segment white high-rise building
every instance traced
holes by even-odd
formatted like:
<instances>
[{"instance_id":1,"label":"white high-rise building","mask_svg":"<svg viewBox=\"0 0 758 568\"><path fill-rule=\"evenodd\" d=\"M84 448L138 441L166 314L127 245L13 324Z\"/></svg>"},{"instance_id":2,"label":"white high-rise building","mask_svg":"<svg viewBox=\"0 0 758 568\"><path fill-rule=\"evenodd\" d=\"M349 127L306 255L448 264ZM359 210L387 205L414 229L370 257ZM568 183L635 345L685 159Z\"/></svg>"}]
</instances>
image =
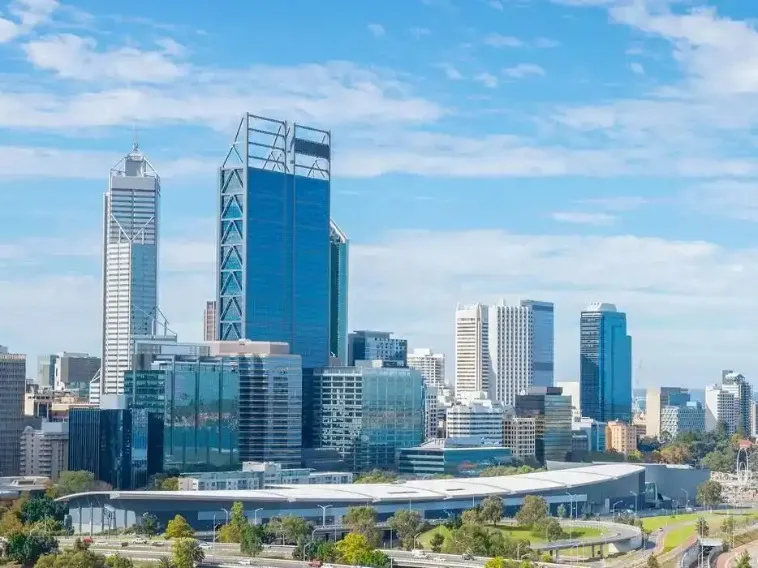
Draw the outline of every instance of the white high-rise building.
<instances>
[{"instance_id":1,"label":"white high-rise building","mask_svg":"<svg viewBox=\"0 0 758 568\"><path fill-rule=\"evenodd\" d=\"M475 436L481 438L487 445L501 446L503 441L503 423L505 415L505 409L501 404L485 398L486 393L467 393L470 395L462 400L457 401L455 405L447 409L446 420L447 438L454 438Z\"/></svg>"},{"instance_id":2,"label":"white high-rise building","mask_svg":"<svg viewBox=\"0 0 758 568\"><path fill-rule=\"evenodd\" d=\"M154 335L158 313L158 247L160 178L135 142L131 152L112 168L109 179L109 187L104 199L103 296L103 343L101 392L107 394L123 394L124 384L123 373L131 367L135 337Z\"/></svg>"},{"instance_id":3,"label":"white high-rise building","mask_svg":"<svg viewBox=\"0 0 758 568\"><path fill-rule=\"evenodd\" d=\"M708 385L705 390L705 427L706 431L711 431L715 430L719 422L724 423L729 435L734 434L737 430L739 414L739 402L732 393L726 390L720 385Z\"/></svg>"},{"instance_id":4,"label":"white high-rise building","mask_svg":"<svg viewBox=\"0 0 758 568\"><path fill-rule=\"evenodd\" d=\"M489 307L489 348L490 370L488 389L491 399L513 407L517 395L526 393L531 386L553 386L554 350L554 332L553 303L522 300L519 305L509 306L504 301Z\"/></svg>"},{"instance_id":5,"label":"white high-rise building","mask_svg":"<svg viewBox=\"0 0 758 568\"><path fill-rule=\"evenodd\" d=\"M445 359L444 354L439 353L435 353L430 349L422 349L416 348L407 357L407 363L409 367L419 370L427 385L443 387L445 384Z\"/></svg>"},{"instance_id":6,"label":"white high-rise building","mask_svg":"<svg viewBox=\"0 0 758 568\"><path fill-rule=\"evenodd\" d=\"M488 348L488 307L479 303L469 306L458 306L456 310L455 363L455 386L456 396L465 393L488 391L488 379L490 372L490 366Z\"/></svg>"}]
</instances>

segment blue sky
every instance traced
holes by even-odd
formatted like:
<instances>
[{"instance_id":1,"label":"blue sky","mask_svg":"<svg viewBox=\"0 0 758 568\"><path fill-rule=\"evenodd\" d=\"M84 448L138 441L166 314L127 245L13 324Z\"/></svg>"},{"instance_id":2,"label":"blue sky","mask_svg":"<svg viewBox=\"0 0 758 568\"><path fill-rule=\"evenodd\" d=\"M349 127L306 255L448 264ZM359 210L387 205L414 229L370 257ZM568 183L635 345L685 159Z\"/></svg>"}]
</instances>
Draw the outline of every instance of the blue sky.
<instances>
[{"instance_id":1,"label":"blue sky","mask_svg":"<svg viewBox=\"0 0 758 568\"><path fill-rule=\"evenodd\" d=\"M758 8L750 2L667 0L437 0L236 2L220 11L213 3L135 0L125 5L91 1L15 0L0 7L0 342L32 355L61 350L99 352L101 203L109 169L129 148L136 128L143 149L163 178L161 307L183 340L200 339L203 302L213 296L215 170L233 136L236 118L246 111L333 130L332 215L351 238L350 326L391 330L410 339L412 345L445 351L452 371L454 305L525 297L556 302L556 380L575 380L578 370L578 317L582 306L594 301L614 302L627 313L634 343L636 385L667 383L701 385L718 380L722 368L736 368L752 378L758 371L755 355L758 203L756 140L758 121Z\"/></svg>"}]
</instances>

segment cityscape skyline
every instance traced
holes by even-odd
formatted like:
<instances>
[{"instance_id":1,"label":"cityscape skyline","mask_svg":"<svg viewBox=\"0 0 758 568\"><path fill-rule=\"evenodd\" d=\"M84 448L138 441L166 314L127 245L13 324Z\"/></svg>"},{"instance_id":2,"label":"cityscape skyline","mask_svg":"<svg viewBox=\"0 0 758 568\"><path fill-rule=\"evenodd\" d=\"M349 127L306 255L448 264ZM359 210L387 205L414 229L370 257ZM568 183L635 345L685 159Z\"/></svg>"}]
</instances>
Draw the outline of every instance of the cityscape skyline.
<instances>
[{"instance_id":1,"label":"cityscape skyline","mask_svg":"<svg viewBox=\"0 0 758 568\"><path fill-rule=\"evenodd\" d=\"M539 29L520 20L534 9L494 8L483 2L463 15L458 2L415 2L407 15L419 24L414 34L388 9L348 9L333 26L352 35L351 49L316 41L306 60L301 53L268 53L251 61L229 56L230 39L212 18L205 18L207 38L184 28L202 21L203 6L179 15L137 0L132 13L170 28L135 23L131 53L123 31L113 34L110 8L67 1L33 13L33 2L19 1L0 9L9 36L0 38L0 55L10 74L28 74L30 82L1 89L6 108L18 109L0 117L0 130L5 136L0 170L2 266L0 338L33 361L37 355L68 351L100 355L99 297L101 288L101 213L106 171L126 152L135 125L141 144L163 177L160 306L183 341L201 340L202 305L214 297L214 200L219 151L229 143L229 126L246 110L334 130L333 217L351 241L349 329L388 329L416 346L446 354L451 381L455 304L536 297L555 304L555 381L578 380L579 311L592 301L612 302L628 314L634 345L635 386L654 385L664 376L700 387L716 381L721 368L739 368L750 382L758 373L758 362L751 360L751 333L758 310L750 288L758 267L750 236L753 195L744 181L756 170L752 161L740 154L728 160L668 140L662 153L658 136L713 126L713 94L703 84L719 84L721 98L734 96L734 81L712 81L718 72L683 57L674 69L662 70L644 54L677 55L683 42L696 49L702 41L693 35L675 40L667 25L689 21L682 5L661 14L641 3L636 17L622 11L551 4ZM582 48L575 35L555 24L579 14L585 35L635 32L608 45L615 63L595 66L589 87L561 76L556 58ZM670 112L665 134L653 123L634 130L640 103L655 107L644 116L661 116L661 101L650 101L653 83L671 88L690 85L702 104L695 121L685 100L675 99L682 113ZM277 22L249 38L240 53L257 53L278 33L308 30L305 16L281 25L270 5L254 20ZM751 39L757 33L733 7L719 5L715 11L688 17L715 30L734 23ZM629 154L630 148L593 146L591 133L613 137L616 128L634 138L634 148L647 145L669 160ZM554 137L522 130L547 116L557 130ZM752 122L751 105L718 102ZM741 133L740 126L718 114L719 132ZM726 310L731 314L715 337L709 323ZM220 87L199 87L193 78L212 74ZM718 44L722 69L739 64ZM97 26L71 27L76 10ZM457 47L446 55L439 39L447 33ZM32 202L21 189L32 184L38 194ZM473 95L481 108L464 118ZM415 53L406 63L391 54L398 51ZM371 131L379 112L387 127ZM469 32L451 30L464 18ZM539 66L544 75L527 71L529 64ZM137 81L133 69L150 69ZM508 102L498 95L508 82ZM572 95L550 88L561 84Z\"/></svg>"}]
</instances>

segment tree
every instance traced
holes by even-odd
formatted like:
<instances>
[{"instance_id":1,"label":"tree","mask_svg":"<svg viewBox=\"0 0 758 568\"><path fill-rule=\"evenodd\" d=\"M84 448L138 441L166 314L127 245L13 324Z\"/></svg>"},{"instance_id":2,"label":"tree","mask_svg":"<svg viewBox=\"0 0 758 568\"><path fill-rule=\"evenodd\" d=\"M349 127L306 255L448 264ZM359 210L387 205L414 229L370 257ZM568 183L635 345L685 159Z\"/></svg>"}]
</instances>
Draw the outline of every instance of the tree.
<instances>
[{"instance_id":1,"label":"tree","mask_svg":"<svg viewBox=\"0 0 758 568\"><path fill-rule=\"evenodd\" d=\"M656 557L652 552L648 557L648 558L646 562L647 568L660 568L659 563Z\"/></svg>"},{"instance_id":2,"label":"tree","mask_svg":"<svg viewBox=\"0 0 758 568\"><path fill-rule=\"evenodd\" d=\"M561 527L560 522L553 518L545 517L533 525L532 530L532 534L536 537L540 537L544 536L547 541L550 542L564 538L565 534Z\"/></svg>"},{"instance_id":3,"label":"tree","mask_svg":"<svg viewBox=\"0 0 758 568\"><path fill-rule=\"evenodd\" d=\"M484 521L488 521L496 525L503 518L503 502L501 498L496 496L490 496L483 499L480 509L481 513L481 517Z\"/></svg>"},{"instance_id":4,"label":"tree","mask_svg":"<svg viewBox=\"0 0 758 568\"><path fill-rule=\"evenodd\" d=\"M390 568L391 564L390 558L380 550L371 550L363 553L359 556L358 561L360 566L375 568Z\"/></svg>"},{"instance_id":5,"label":"tree","mask_svg":"<svg viewBox=\"0 0 758 568\"><path fill-rule=\"evenodd\" d=\"M696 526L696 530L697 534L701 537L708 537L710 529L708 524L704 517L699 517Z\"/></svg>"},{"instance_id":6,"label":"tree","mask_svg":"<svg viewBox=\"0 0 758 568\"><path fill-rule=\"evenodd\" d=\"M627 454L627 462L638 463L644 461L644 457L643 453L639 450L636 449L631 451Z\"/></svg>"},{"instance_id":7,"label":"tree","mask_svg":"<svg viewBox=\"0 0 758 568\"><path fill-rule=\"evenodd\" d=\"M517 513L516 518L519 525L525 528L531 528L539 521L547 516L547 504L544 498L533 495L527 495L521 508Z\"/></svg>"},{"instance_id":8,"label":"tree","mask_svg":"<svg viewBox=\"0 0 758 568\"><path fill-rule=\"evenodd\" d=\"M384 471L377 469L371 471L360 475L355 479L354 483L359 484L386 483L391 483L397 480L397 475L392 472Z\"/></svg>"},{"instance_id":9,"label":"tree","mask_svg":"<svg viewBox=\"0 0 758 568\"><path fill-rule=\"evenodd\" d=\"M240 527L240 549L241 553L251 557L257 556L263 549L263 528L259 526L254 526L246 522Z\"/></svg>"},{"instance_id":10,"label":"tree","mask_svg":"<svg viewBox=\"0 0 758 568\"><path fill-rule=\"evenodd\" d=\"M41 556L57 552L58 548L58 543L56 539L51 536L21 533L17 533L10 536L7 543L7 553L8 557L24 566L33 566Z\"/></svg>"},{"instance_id":11,"label":"tree","mask_svg":"<svg viewBox=\"0 0 758 568\"><path fill-rule=\"evenodd\" d=\"M158 489L158 490L163 491L178 491L178 481L179 481L178 477L169 477L162 480Z\"/></svg>"},{"instance_id":12,"label":"tree","mask_svg":"<svg viewBox=\"0 0 758 568\"><path fill-rule=\"evenodd\" d=\"M559 518L566 518L567 514L567 510L564 504L561 504L557 509L556 513Z\"/></svg>"},{"instance_id":13,"label":"tree","mask_svg":"<svg viewBox=\"0 0 758 568\"><path fill-rule=\"evenodd\" d=\"M41 495L24 501L21 507L20 516L21 521L25 524L32 524L40 521L44 519L49 518L62 523L66 513L65 504L55 501L46 495Z\"/></svg>"},{"instance_id":14,"label":"tree","mask_svg":"<svg viewBox=\"0 0 758 568\"><path fill-rule=\"evenodd\" d=\"M47 494L53 499L67 495L102 489L106 489L108 485L102 482L96 480L94 474L88 471L63 471L60 475L56 483L48 489Z\"/></svg>"},{"instance_id":15,"label":"tree","mask_svg":"<svg viewBox=\"0 0 758 568\"><path fill-rule=\"evenodd\" d=\"M158 562L158 568L175 568L171 563L171 561L166 557L161 557Z\"/></svg>"},{"instance_id":16,"label":"tree","mask_svg":"<svg viewBox=\"0 0 758 568\"><path fill-rule=\"evenodd\" d=\"M369 543L374 547L378 545L380 537L379 531L376 527L378 517L376 512L372 507L363 506L361 507L353 507L349 508L343 518L344 525L352 532L365 536Z\"/></svg>"},{"instance_id":17,"label":"tree","mask_svg":"<svg viewBox=\"0 0 758 568\"><path fill-rule=\"evenodd\" d=\"M420 533L424 523L420 514L416 511L412 511L403 509L396 512L389 520L389 525L396 533L401 542L402 547L407 550L411 550L414 546L415 537Z\"/></svg>"},{"instance_id":18,"label":"tree","mask_svg":"<svg viewBox=\"0 0 758 568\"><path fill-rule=\"evenodd\" d=\"M284 538L289 542L298 545L302 544L302 541L311 534L312 530L311 524L306 521L301 517L293 515L287 515L281 519Z\"/></svg>"},{"instance_id":19,"label":"tree","mask_svg":"<svg viewBox=\"0 0 758 568\"><path fill-rule=\"evenodd\" d=\"M497 556L490 558L484 563L484 568L507 568L508 564L504 558Z\"/></svg>"},{"instance_id":20,"label":"tree","mask_svg":"<svg viewBox=\"0 0 758 568\"><path fill-rule=\"evenodd\" d=\"M160 531L160 524L156 515L149 513L145 513L141 516L136 528L137 533L150 537L157 535Z\"/></svg>"},{"instance_id":21,"label":"tree","mask_svg":"<svg viewBox=\"0 0 758 568\"><path fill-rule=\"evenodd\" d=\"M105 564L111 568L134 568L134 564L132 560L118 554L114 554L106 558Z\"/></svg>"},{"instance_id":22,"label":"tree","mask_svg":"<svg viewBox=\"0 0 758 568\"><path fill-rule=\"evenodd\" d=\"M351 532L345 536L342 540L338 542L336 546L339 562L348 565L360 565L360 558L367 553L372 551L373 547L365 535L359 533Z\"/></svg>"},{"instance_id":23,"label":"tree","mask_svg":"<svg viewBox=\"0 0 758 568\"><path fill-rule=\"evenodd\" d=\"M23 525L17 512L11 509L5 512L0 520L0 535L8 537L7 536L23 531Z\"/></svg>"},{"instance_id":24,"label":"tree","mask_svg":"<svg viewBox=\"0 0 758 568\"><path fill-rule=\"evenodd\" d=\"M734 532L735 526L734 517L728 515L723 519L721 526L721 530L722 534L727 542L731 542Z\"/></svg>"},{"instance_id":25,"label":"tree","mask_svg":"<svg viewBox=\"0 0 758 568\"><path fill-rule=\"evenodd\" d=\"M195 564L203 562L205 557L204 552L200 547L198 541L192 538L177 538L172 545L172 559L173 563L176 568L194 568Z\"/></svg>"},{"instance_id":26,"label":"tree","mask_svg":"<svg viewBox=\"0 0 758 568\"><path fill-rule=\"evenodd\" d=\"M462 524L481 524L483 521L481 514L481 510L479 507L477 507L463 511L460 518Z\"/></svg>"},{"instance_id":27,"label":"tree","mask_svg":"<svg viewBox=\"0 0 758 568\"><path fill-rule=\"evenodd\" d=\"M483 556L488 555L491 545L491 541L490 532L480 525L470 524L465 524L452 532L446 540L444 547L444 552L456 554L469 553Z\"/></svg>"},{"instance_id":28,"label":"tree","mask_svg":"<svg viewBox=\"0 0 758 568\"><path fill-rule=\"evenodd\" d=\"M699 485L697 489L697 502L704 506L712 509L715 505L716 506L722 502L722 485L716 481L710 480Z\"/></svg>"},{"instance_id":29,"label":"tree","mask_svg":"<svg viewBox=\"0 0 758 568\"><path fill-rule=\"evenodd\" d=\"M194 536L194 531L183 516L177 514L173 519L168 522L164 536L166 539L189 538Z\"/></svg>"},{"instance_id":30,"label":"tree","mask_svg":"<svg viewBox=\"0 0 758 568\"><path fill-rule=\"evenodd\" d=\"M231 523L222 526L218 529L217 536L218 541L222 543L241 543L241 526L237 526Z\"/></svg>"},{"instance_id":31,"label":"tree","mask_svg":"<svg viewBox=\"0 0 758 568\"><path fill-rule=\"evenodd\" d=\"M106 560L104 556L92 552L88 550L67 550L62 553L45 555L40 558L35 565L35 568L106 568Z\"/></svg>"},{"instance_id":32,"label":"tree","mask_svg":"<svg viewBox=\"0 0 758 568\"><path fill-rule=\"evenodd\" d=\"M735 568L751 568L751 559L750 555L748 551L744 551L739 557Z\"/></svg>"},{"instance_id":33,"label":"tree","mask_svg":"<svg viewBox=\"0 0 758 568\"><path fill-rule=\"evenodd\" d=\"M338 555L335 543L327 541L320 541L316 546L313 556L313 559L326 563L332 562L336 562Z\"/></svg>"},{"instance_id":34,"label":"tree","mask_svg":"<svg viewBox=\"0 0 758 568\"><path fill-rule=\"evenodd\" d=\"M430 541L431 548L433 552L438 553L442 552L442 547L445 541L444 535L439 532L435 532L432 537Z\"/></svg>"}]
</instances>

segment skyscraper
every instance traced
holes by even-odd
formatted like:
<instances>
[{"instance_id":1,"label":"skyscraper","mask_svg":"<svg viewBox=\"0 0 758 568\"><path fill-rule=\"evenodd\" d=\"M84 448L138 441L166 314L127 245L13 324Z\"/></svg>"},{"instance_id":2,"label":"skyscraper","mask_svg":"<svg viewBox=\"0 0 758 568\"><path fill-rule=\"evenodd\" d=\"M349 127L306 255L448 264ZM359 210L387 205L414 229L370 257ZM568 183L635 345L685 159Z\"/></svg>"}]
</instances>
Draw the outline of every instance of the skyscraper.
<instances>
[{"instance_id":1,"label":"skyscraper","mask_svg":"<svg viewBox=\"0 0 758 568\"><path fill-rule=\"evenodd\" d=\"M153 334L158 313L158 248L160 177L135 143L130 153L111 169L108 190L104 198L103 295L103 349L100 388L103 393L114 394L123 392L123 372L131 368L135 337Z\"/></svg>"},{"instance_id":2,"label":"skyscraper","mask_svg":"<svg viewBox=\"0 0 758 568\"><path fill-rule=\"evenodd\" d=\"M734 396L737 407L737 422L736 431L745 436L749 435L751 428L750 412L753 393L752 386L747 381L743 375L730 370L724 370L722 373L722 388Z\"/></svg>"},{"instance_id":3,"label":"skyscraper","mask_svg":"<svg viewBox=\"0 0 758 568\"><path fill-rule=\"evenodd\" d=\"M358 330L348 335L348 350L347 365L354 366L357 361L382 361L385 367L407 367L407 339L393 338L391 332L387 332L363 330Z\"/></svg>"},{"instance_id":4,"label":"skyscraper","mask_svg":"<svg viewBox=\"0 0 758 568\"><path fill-rule=\"evenodd\" d=\"M22 430L22 419L24 411L24 400L26 376L26 356L22 354L9 354L7 348L0 346L0 476L14 476L19 474L20 462L20 438Z\"/></svg>"},{"instance_id":5,"label":"skyscraper","mask_svg":"<svg viewBox=\"0 0 758 568\"><path fill-rule=\"evenodd\" d=\"M459 305L456 310L455 363L455 389L456 393L488 391L490 364L488 348L488 307L479 303L468 306Z\"/></svg>"},{"instance_id":6,"label":"skyscraper","mask_svg":"<svg viewBox=\"0 0 758 568\"><path fill-rule=\"evenodd\" d=\"M347 360L347 326L348 304L348 240L346 236L334 222L330 220L330 296L329 329L330 355L335 357L344 365Z\"/></svg>"},{"instance_id":7,"label":"skyscraper","mask_svg":"<svg viewBox=\"0 0 758 568\"><path fill-rule=\"evenodd\" d=\"M216 340L217 324L217 319L216 300L211 301L207 301L203 316L204 326L204 341L208 342Z\"/></svg>"},{"instance_id":8,"label":"skyscraper","mask_svg":"<svg viewBox=\"0 0 758 568\"><path fill-rule=\"evenodd\" d=\"M632 387L632 367L631 338L627 333L626 314L618 311L613 304L597 303L589 305L580 315L580 391L581 415L601 422L618 421L631 423Z\"/></svg>"},{"instance_id":9,"label":"skyscraper","mask_svg":"<svg viewBox=\"0 0 758 568\"><path fill-rule=\"evenodd\" d=\"M430 349L422 348L424 349L417 348L411 353L407 357L408 366L416 369L420 371L424 380L426 385L441 387L445 387L445 358L443 353L435 353Z\"/></svg>"},{"instance_id":10,"label":"skyscraper","mask_svg":"<svg viewBox=\"0 0 758 568\"><path fill-rule=\"evenodd\" d=\"M240 120L235 138L219 171L218 261L217 286L218 339L222 341L245 339L256 341L286 342L291 346L292 352L301 356L304 368L328 367L330 348L329 322L330 292L330 132L248 114Z\"/></svg>"},{"instance_id":11,"label":"skyscraper","mask_svg":"<svg viewBox=\"0 0 758 568\"><path fill-rule=\"evenodd\" d=\"M516 396L526 393L531 386L553 386L554 335L552 303L522 300L518 306L508 306L504 301L489 307L488 323L489 327L488 343L490 366L489 391L491 398L509 406L514 406Z\"/></svg>"}]
</instances>

